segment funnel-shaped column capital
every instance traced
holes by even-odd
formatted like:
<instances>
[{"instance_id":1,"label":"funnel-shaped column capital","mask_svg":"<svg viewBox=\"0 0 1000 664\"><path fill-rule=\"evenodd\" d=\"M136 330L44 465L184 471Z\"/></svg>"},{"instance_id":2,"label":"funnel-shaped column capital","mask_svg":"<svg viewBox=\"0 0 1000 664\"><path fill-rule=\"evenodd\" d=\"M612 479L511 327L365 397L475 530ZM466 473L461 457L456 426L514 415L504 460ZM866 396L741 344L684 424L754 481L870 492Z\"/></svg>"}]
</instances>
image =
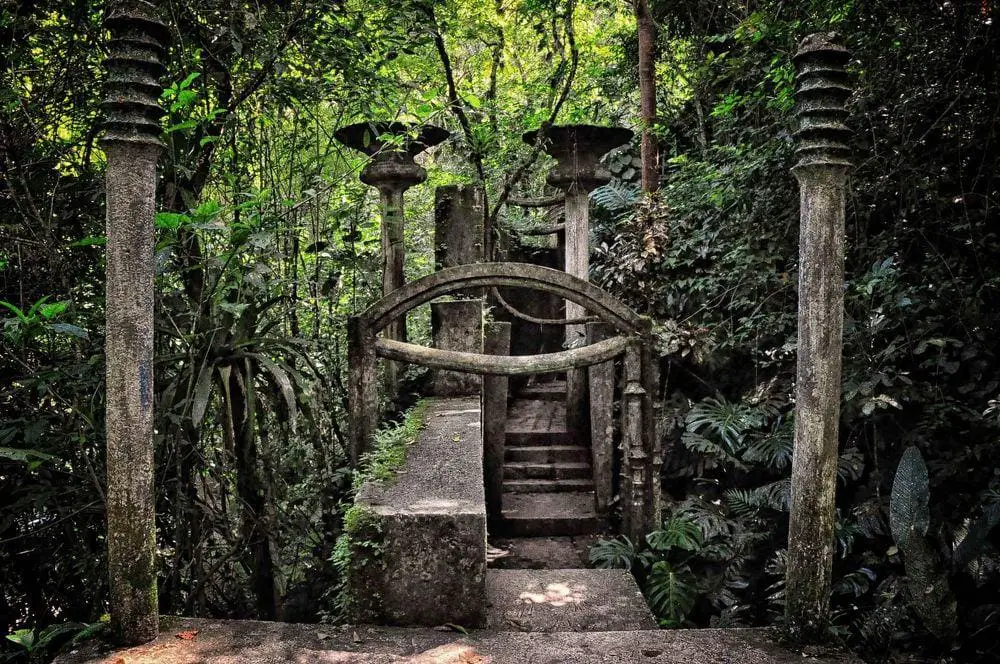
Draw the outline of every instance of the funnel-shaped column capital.
<instances>
[{"instance_id":1,"label":"funnel-shaped column capital","mask_svg":"<svg viewBox=\"0 0 1000 664\"><path fill-rule=\"evenodd\" d=\"M415 155L446 140L450 134L447 130L433 125L421 125L399 122L376 122L370 121L353 124L342 128L335 133L335 138L346 146L370 156L372 160L361 173L360 180L364 183L382 190L405 190L426 180L426 171L414 161Z\"/></svg>"},{"instance_id":2,"label":"funnel-shaped column capital","mask_svg":"<svg viewBox=\"0 0 1000 664\"><path fill-rule=\"evenodd\" d=\"M600 162L600 158L612 150L629 142L633 135L632 131L624 128L589 125L563 125L550 127L544 150L558 161L547 177L548 184L561 189L569 189L575 186L587 191L591 190L610 181L612 175ZM522 137L525 143L535 144L539 129L525 133Z\"/></svg>"}]
</instances>

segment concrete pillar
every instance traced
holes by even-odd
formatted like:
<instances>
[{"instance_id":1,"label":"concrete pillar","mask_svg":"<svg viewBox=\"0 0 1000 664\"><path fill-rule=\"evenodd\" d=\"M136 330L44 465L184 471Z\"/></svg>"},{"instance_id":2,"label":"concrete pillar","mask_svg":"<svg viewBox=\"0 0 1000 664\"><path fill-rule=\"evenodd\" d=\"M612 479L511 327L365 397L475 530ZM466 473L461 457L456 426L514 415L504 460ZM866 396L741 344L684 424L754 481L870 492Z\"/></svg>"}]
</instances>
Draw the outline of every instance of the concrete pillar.
<instances>
[{"instance_id":1,"label":"concrete pillar","mask_svg":"<svg viewBox=\"0 0 1000 664\"><path fill-rule=\"evenodd\" d=\"M348 370L348 412L350 436L350 455L352 466L356 467L361 456L367 451L378 422L379 405L377 383L377 357L375 351L375 336L361 317L349 317L348 322L348 346L347 350Z\"/></svg>"},{"instance_id":2,"label":"concrete pillar","mask_svg":"<svg viewBox=\"0 0 1000 664\"><path fill-rule=\"evenodd\" d=\"M634 133L627 129L586 125L551 126L548 131L546 152L558 160L546 179L549 185L565 190L565 272L589 281L589 192L610 180L610 174L600 162L602 156L629 141ZM567 423L569 430L578 440L586 441L588 437L587 394L586 371L581 369L567 371ZM587 332L582 324L566 325L566 346L571 347L582 346ZM583 317L587 312L576 303L566 302L566 319ZM539 132L533 131L522 136L525 142L533 145Z\"/></svg>"},{"instance_id":3,"label":"concrete pillar","mask_svg":"<svg viewBox=\"0 0 1000 664\"><path fill-rule=\"evenodd\" d=\"M482 299L431 302L431 321L433 346L438 349L476 353L483 353L483 316ZM464 396L480 393L481 379L478 375L441 369L437 369L432 372L430 394L437 396Z\"/></svg>"},{"instance_id":4,"label":"concrete pillar","mask_svg":"<svg viewBox=\"0 0 1000 664\"><path fill-rule=\"evenodd\" d=\"M794 59L797 68L798 162L793 171L800 185L800 235L798 329L795 435L791 487L792 498L786 583L786 611L793 630L803 639L822 638L827 624L834 548L835 496L839 438L838 428L841 393L846 175L851 167L845 104L851 93L844 67L850 58L833 33L816 33L803 40Z\"/></svg>"},{"instance_id":5,"label":"concrete pillar","mask_svg":"<svg viewBox=\"0 0 1000 664\"><path fill-rule=\"evenodd\" d=\"M169 33L153 3L138 0L110 3L104 26L112 33L106 68L108 117L100 143L107 156L106 185L107 198L106 351L107 524L111 625L113 637L121 644L134 645L155 639L158 634L154 475L153 410L154 232L156 169L162 146L159 140L161 108L158 103L161 89L157 79L165 72L161 63Z\"/></svg>"},{"instance_id":6,"label":"concrete pillar","mask_svg":"<svg viewBox=\"0 0 1000 664\"><path fill-rule=\"evenodd\" d=\"M484 480L489 530L495 530L502 516L503 468L505 449L505 435L507 415L508 381L507 376L484 376L482 380L482 408L484 447ZM510 349L511 322L491 322L485 326L484 353L492 355L509 355Z\"/></svg>"},{"instance_id":7,"label":"concrete pillar","mask_svg":"<svg viewBox=\"0 0 1000 664\"><path fill-rule=\"evenodd\" d=\"M335 138L347 147L360 151L372 158L361 174L361 182L379 189L382 216L381 233L381 244L383 268L382 283L383 295L388 294L405 284L404 270L405 258L404 232L405 226L404 193L409 188L426 180L426 170L415 163L414 158L421 152L445 140L450 135L446 130L430 125L419 126L398 122L363 122L341 128L335 134ZM396 362L385 362L385 392L392 398L396 393L402 367ZM384 333L385 338L406 341L406 317L388 323ZM386 135L397 140L389 142L383 139Z\"/></svg>"},{"instance_id":8,"label":"concrete pillar","mask_svg":"<svg viewBox=\"0 0 1000 664\"><path fill-rule=\"evenodd\" d=\"M435 192L435 263L436 270L484 261L484 240L483 227L484 199L482 187L470 185L452 185L437 188Z\"/></svg>"},{"instance_id":9,"label":"concrete pillar","mask_svg":"<svg viewBox=\"0 0 1000 664\"><path fill-rule=\"evenodd\" d=\"M613 360L588 367L592 469L595 488L595 508L600 513L607 513L613 494L614 426L613 416L614 404L615 370ZM610 338L613 334L613 328L605 323L586 323L588 345Z\"/></svg>"}]
</instances>

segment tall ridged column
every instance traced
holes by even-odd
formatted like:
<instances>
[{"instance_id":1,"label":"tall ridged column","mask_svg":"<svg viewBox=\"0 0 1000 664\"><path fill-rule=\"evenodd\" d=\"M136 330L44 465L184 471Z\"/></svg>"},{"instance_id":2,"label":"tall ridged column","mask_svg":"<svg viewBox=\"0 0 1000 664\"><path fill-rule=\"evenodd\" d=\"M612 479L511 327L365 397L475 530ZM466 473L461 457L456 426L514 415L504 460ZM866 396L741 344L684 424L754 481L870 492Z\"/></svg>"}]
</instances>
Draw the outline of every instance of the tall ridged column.
<instances>
[{"instance_id":1,"label":"tall ridged column","mask_svg":"<svg viewBox=\"0 0 1000 664\"><path fill-rule=\"evenodd\" d=\"M835 496L839 440L838 424L840 416L844 278L846 178L851 165L848 141L851 131L843 124L848 114L845 105L851 93L845 68L850 56L833 33L817 33L804 38L794 58L797 71L796 104L800 127L796 134L798 163L792 170L800 185L800 234L795 435L791 485L792 497L786 583L786 612L797 637L808 640L821 639L827 626L834 548Z\"/></svg>"},{"instance_id":2,"label":"tall ridged column","mask_svg":"<svg viewBox=\"0 0 1000 664\"><path fill-rule=\"evenodd\" d=\"M404 232L405 226L404 194L407 189L426 180L426 170L414 162L414 158L423 151L444 141L449 135L448 131L432 125L419 126L398 122L362 122L341 128L334 134L338 141L369 156L371 160L359 176L362 182L379 189L382 215L381 234L381 247L383 267L382 286L384 296L405 284L404 270L405 258ZM386 393L392 398L396 395L401 367L397 362L386 362L385 378ZM385 331L385 338L406 341L406 322L404 318L390 322Z\"/></svg>"},{"instance_id":3,"label":"tall ridged column","mask_svg":"<svg viewBox=\"0 0 1000 664\"><path fill-rule=\"evenodd\" d=\"M107 157L106 394L108 549L112 632L120 644L135 645L158 637L154 476L153 413L154 223L157 161L162 152L158 78L165 72L162 63L169 34L153 3L140 0L111 2L104 22L111 35L107 71L106 123L101 145Z\"/></svg>"}]
</instances>

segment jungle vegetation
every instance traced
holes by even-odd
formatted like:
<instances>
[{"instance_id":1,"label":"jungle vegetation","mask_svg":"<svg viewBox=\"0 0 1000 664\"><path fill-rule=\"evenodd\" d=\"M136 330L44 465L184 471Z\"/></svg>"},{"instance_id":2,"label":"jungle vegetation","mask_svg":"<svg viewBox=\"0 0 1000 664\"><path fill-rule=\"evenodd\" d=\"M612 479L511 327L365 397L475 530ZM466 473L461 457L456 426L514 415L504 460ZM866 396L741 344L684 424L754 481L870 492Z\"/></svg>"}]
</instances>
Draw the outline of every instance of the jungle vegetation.
<instances>
[{"instance_id":1,"label":"jungle vegetation","mask_svg":"<svg viewBox=\"0 0 1000 664\"><path fill-rule=\"evenodd\" d=\"M336 618L336 544L353 487L345 450L345 318L378 298L380 276L377 195L356 179L364 160L333 140L336 128L365 119L430 122L449 128L453 137L425 158L429 181L407 192L407 277L432 271L433 186L481 182L496 226L513 235L540 222L543 211L509 205L511 198L544 197L546 161L520 135L545 123L587 122L650 129L645 161L639 140L608 162L616 179L593 194L593 280L656 321L663 376L666 520L645 542L605 541L591 553L595 564L633 568L664 626L780 624L794 390L798 196L793 177L794 47L809 31L836 30L852 51L854 160L847 219L846 314L833 633L870 661L997 661L1000 650L1000 420L1000 244L997 207L1000 195L1000 5L994 0L931 0L927 2L624 0L286 0L269 2L163 1L174 38L168 54L157 231L156 449L161 613L309 621ZM98 146L104 3L93 0L27 0L0 2L0 628L0 660L19 661L90 630L108 610L104 533L103 330L104 155ZM919 518L932 544L919 571L894 532L906 505L924 503ZM922 608L908 581L926 571L949 577L945 611ZM652 28L653 114L641 106L638 17ZM410 339L427 340L427 320L413 318ZM893 489L898 473L906 473L911 490Z\"/></svg>"}]
</instances>

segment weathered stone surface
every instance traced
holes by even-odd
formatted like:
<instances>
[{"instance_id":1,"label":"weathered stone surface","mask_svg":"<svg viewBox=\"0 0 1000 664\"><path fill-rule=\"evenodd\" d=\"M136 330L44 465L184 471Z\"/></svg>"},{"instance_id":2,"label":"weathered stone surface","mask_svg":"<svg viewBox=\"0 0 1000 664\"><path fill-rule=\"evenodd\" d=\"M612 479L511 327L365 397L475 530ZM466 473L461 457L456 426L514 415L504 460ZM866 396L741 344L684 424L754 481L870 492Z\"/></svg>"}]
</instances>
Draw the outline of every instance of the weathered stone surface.
<instances>
[{"instance_id":1,"label":"weathered stone surface","mask_svg":"<svg viewBox=\"0 0 1000 664\"><path fill-rule=\"evenodd\" d=\"M615 371L613 362L606 362L588 367L589 391L590 441L595 489L595 507L604 513L608 508L612 499L613 479L614 435L614 403ZM607 339L613 332L610 327L602 323L587 323L588 345Z\"/></svg>"},{"instance_id":2,"label":"weathered stone surface","mask_svg":"<svg viewBox=\"0 0 1000 664\"><path fill-rule=\"evenodd\" d=\"M483 195L481 187L468 185L454 185L437 188L435 194L435 262L438 269L484 261L483 240Z\"/></svg>"},{"instance_id":3,"label":"weathered stone surface","mask_svg":"<svg viewBox=\"0 0 1000 664\"><path fill-rule=\"evenodd\" d=\"M464 352L483 353L483 309L481 300L475 300L462 300L431 303L431 318L433 346L438 349ZM483 380L475 374L438 369L432 373L430 388L430 394L437 396L458 396L478 394Z\"/></svg>"},{"instance_id":4,"label":"weathered stone surface","mask_svg":"<svg viewBox=\"0 0 1000 664\"><path fill-rule=\"evenodd\" d=\"M359 626L333 626L247 621L228 621L164 617L160 639L149 645L115 652L101 651L92 643L58 659L58 664L341 664L620 664L638 662L653 664L859 664L860 660L849 655L806 653L780 648L770 630L756 629L652 630L573 633L539 633L472 631L469 635L425 629ZM178 638L182 632L194 638Z\"/></svg>"},{"instance_id":5,"label":"weathered stone surface","mask_svg":"<svg viewBox=\"0 0 1000 664\"><path fill-rule=\"evenodd\" d=\"M107 156L106 184L107 202L106 396L108 557L112 631L120 643L135 644L157 637L157 604L153 427L154 230L156 203L157 163L161 150L159 118L163 114L158 102L161 87L156 80L164 71L161 61L169 34L154 3L136 0L109 4L105 25L112 36L105 65L107 72L106 120L101 144Z\"/></svg>"},{"instance_id":6,"label":"weathered stone surface","mask_svg":"<svg viewBox=\"0 0 1000 664\"><path fill-rule=\"evenodd\" d=\"M484 619L486 552L486 512L482 479L483 475L479 397L433 400L427 412L427 425L408 452L406 464L395 480L387 485L366 484L360 491L355 503L372 515L368 546L357 543L352 549L351 587L360 590L354 594L359 621L405 625L437 625L447 622L478 627Z\"/></svg>"},{"instance_id":7,"label":"weathered stone surface","mask_svg":"<svg viewBox=\"0 0 1000 664\"><path fill-rule=\"evenodd\" d=\"M487 628L509 631L536 632L622 631L629 630L654 629L658 626L632 575L626 570L591 569L501 570L494 569L487 572Z\"/></svg>"},{"instance_id":8,"label":"weathered stone surface","mask_svg":"<svg viewBox=\"0 0 1000 664\"><path fill-rule=\"evenodd\" d=\"M597 542L598 538L596 534L571 536L546 536L495 538L491 539L492 545L508 553L490 562L490 567L494 569L564 569L587 568L591 566L589 562L589 551Z\"/></svg>"},{"instance_id":9,"label":"weathered stone surface","mask_svg":"<svg viewBox=\"0 0 1000 664\"><path fill-rule=\"evenodd\" d=\"M503 494L503 515L500 532L505 535L531 538L549 536L566 536L587 534L598 532L603 525L603 521L594 510L593 492L512 493ZM580 566L587 567L585 558Z\"/></svg>"},{"instance_id":10,"label":"weathered stone surface","mask_svg":"<svg viewBox=\"0 0 1000 664\"><path fill-rule=\"evenodd\" d=\"M489 527L492 533L501 516L505 449L505 433L507 421L507 409L509 378L502 376L487 376L483 378L481 399L483 424L484 479ZM491 322L486 327L484 338L484 353L495 355L508 355L510 350L511 323L506 322Z\"/></svg>"},{"instance_id":11,"label":"weathered stone surface","mask_svg":"<svg viewBox=\"0 0 1000 664\"><path fill-rule=\"evenodd\" d=\"M800 124L797 149L799 161L793 171L800 184L800 232L795 437L791 484L791 501L786 589L786 610L797 633L804 638L822 638L827 621L834 551L835 496L838 458L842 352L845 231L846 175L850 167L849 130L843 122L847 114L845 104L850 94L845 67L850 57L833 33L816 33L803 40L796 55L797 79L796 103Z\"/></svg>"}]
</instances>

